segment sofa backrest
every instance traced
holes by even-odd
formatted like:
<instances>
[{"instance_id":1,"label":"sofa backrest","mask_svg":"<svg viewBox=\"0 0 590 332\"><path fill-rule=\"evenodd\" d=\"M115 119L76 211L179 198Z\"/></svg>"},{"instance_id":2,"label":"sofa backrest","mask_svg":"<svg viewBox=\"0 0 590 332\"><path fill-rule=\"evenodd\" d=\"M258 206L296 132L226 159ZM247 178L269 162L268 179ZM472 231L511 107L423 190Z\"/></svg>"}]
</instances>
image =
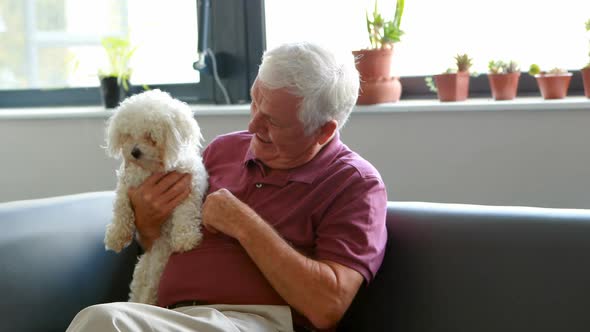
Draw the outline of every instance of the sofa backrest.
<instances>
[{"instance_id":1,"label":"sofa backrest","mask_svg":"<svg viewBox=\"0 0 590 332\"><path fill-rule=\"evenodd\" d=\"M398 202L389 202L387 222L389 240L383 264L374 281L360 291L339 327L339 331L451 331L456 332L521 331L590 331L590 210L574 210ZM103 243L104 228L112 216L113 192L100 192L0 204L0 331L63 331L78 311L92 304L127 300L129 283L139 250L135 244L118 254L105 251Z\"/></svg>"},{"instance_id":2,"label":"sofa backrest","mask_svg":"<svg viewBox=\"0 0 590 332\"><path fill-rule=\"evenodd\" d=\"M562 331L574 332L590 331L590 210L576 210L444 204L411 202L389 202L387 219L389 235L387 252L380 271L372 283L360 291L340 326L340 331L421 331L485 332Z\"/></svg>"}]
</instances>

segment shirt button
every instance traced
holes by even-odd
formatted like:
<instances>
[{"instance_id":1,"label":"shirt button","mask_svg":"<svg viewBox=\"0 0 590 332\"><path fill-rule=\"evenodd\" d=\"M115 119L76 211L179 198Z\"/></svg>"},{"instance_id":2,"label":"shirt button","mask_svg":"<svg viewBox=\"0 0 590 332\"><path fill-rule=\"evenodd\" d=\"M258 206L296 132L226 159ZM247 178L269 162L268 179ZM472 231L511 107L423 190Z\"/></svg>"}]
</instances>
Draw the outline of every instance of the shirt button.
<instances>
[{"instance_id":1,"label":"shirt button","mask_svg":"<svg viewBox=\"0 0 590 332\"><path fill-rule=\"evenodd\" d=\"M262 183L256 183L256 188L261 188L263 186Z\"/></svg>"}]
</instances>

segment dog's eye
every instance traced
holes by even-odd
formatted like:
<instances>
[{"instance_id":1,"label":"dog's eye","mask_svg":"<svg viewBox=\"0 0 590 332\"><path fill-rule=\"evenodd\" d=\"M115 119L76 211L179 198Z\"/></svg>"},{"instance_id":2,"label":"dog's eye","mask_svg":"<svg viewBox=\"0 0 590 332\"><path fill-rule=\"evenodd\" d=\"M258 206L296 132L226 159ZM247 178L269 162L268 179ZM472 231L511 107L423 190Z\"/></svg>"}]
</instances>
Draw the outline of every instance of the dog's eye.
<instances>
[{"instance_id":1,"label":"dog's eye","mask_svg":"<svg viewBox=\"0 0 590 332\"><path fill-rule=\"evenodd\" d=\"M154 146L156 145L156 141L153 136L153 133L149 132L151 133L147 133L144 135L144 139L151 145Z\"/></svg>"}]
</instances>

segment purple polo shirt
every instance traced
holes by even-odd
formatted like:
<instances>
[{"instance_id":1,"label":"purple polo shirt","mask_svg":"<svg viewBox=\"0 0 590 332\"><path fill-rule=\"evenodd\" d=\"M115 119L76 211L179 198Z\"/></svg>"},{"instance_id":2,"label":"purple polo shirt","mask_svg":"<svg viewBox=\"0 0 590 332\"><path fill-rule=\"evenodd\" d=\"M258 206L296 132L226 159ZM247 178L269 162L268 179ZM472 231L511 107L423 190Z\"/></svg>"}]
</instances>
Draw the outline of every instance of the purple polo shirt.
<instances>
[{"instance_id":1,"label":"purple polo shirt","mask_svg":"<svg viewBox=\"0 0 590 332\"><path fill-rule=\"evenodd\" d=\"M209 193L224 187L256 211L260 216L275 228L282 237L298 250L311 258L336 262L349 267L361 273L367 282L372 280L382 261L387 237L385 222L387 197L384 185L378 172L371 164L349 149L341 142L338 135L322 149L313 160L297 168L268 175L249 150L252 134L245 132L237 132L218 137L211 142L203 154L205 166L209 173ZM197 300L215 304L286 304L265 278L236 239L220 234L213 234L203 228L203 240L199 246L191 251L172 255L166 266L160 282L158 298L159 305L164 306L187 300Z\"/></svg>"}]
</instances>

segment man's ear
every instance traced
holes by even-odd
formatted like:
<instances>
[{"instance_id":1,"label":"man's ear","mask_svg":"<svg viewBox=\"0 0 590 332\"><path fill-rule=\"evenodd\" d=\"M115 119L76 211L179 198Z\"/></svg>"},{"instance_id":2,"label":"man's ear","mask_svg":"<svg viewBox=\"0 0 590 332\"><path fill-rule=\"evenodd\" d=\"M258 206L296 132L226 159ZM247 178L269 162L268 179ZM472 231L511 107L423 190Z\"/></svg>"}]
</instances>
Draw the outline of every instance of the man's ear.
<instances>
[{"instance_id":1,"label":"man's ear","mask_svg":"<svg viewBox=\"0 0 590 332\"><path fill-rule=\"evenodd\" d=\"M324 145L326 143L333 137L338 127L338 124L336 120L331 120L322 125L319 129L318 138L318 142L320 145Z\"/></svg>"}]
</instances>

